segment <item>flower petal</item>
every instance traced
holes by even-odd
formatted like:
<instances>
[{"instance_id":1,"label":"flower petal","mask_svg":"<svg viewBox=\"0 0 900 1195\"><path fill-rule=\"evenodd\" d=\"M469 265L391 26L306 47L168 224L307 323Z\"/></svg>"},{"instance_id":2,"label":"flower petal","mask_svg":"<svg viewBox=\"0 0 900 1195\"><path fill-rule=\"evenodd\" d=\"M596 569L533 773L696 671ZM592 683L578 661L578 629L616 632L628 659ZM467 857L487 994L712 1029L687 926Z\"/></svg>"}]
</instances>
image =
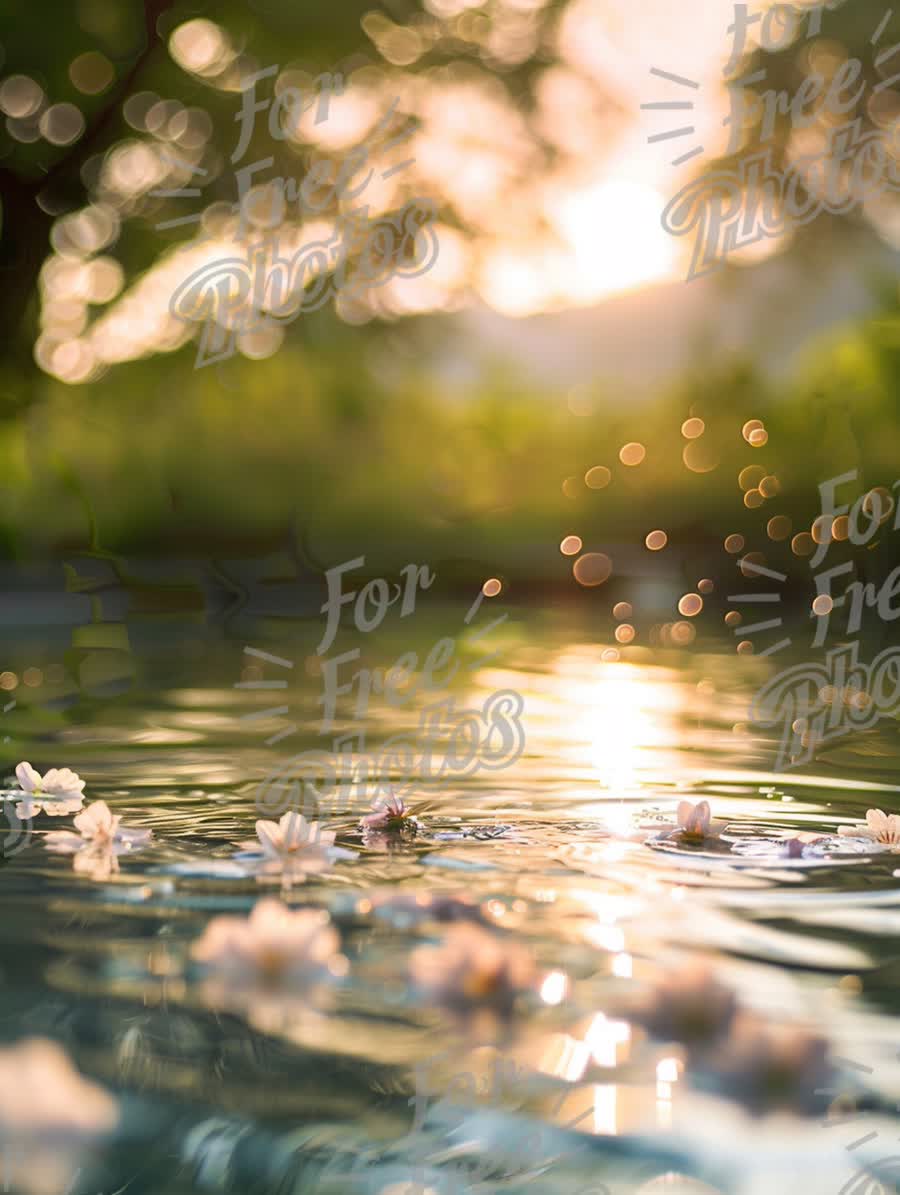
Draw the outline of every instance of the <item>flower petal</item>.
<instances>
[{"instance_id":1,"label":"flower petal","mask_svg":"<svg viewBox=\"0 0 900 1195\"><path fill-rule=\"evenodd\" d=\"M885 831L887 827L887 815L880 809L869 809L866 814L866 823L871 831L876 835L879 835Z\"/></svg>"},{"instance_id":2,"label":"flower petal","mask_svg":"<svg viewBox=\"0 0 900 1195\"><path fill-rule=\"evenodd\" d=\"M15 769L16 777L23 790L29 793L39 791L41 783L41 776L26 760L18 764Z\"/></svg>"},{"instance_id":3,"label":"flower petal","mask_svg":"<svg viewBox=\"0 0 900 1195\"><path fill-rule=\"evenodd\" d=\"M43 791L53 795L75 795L83 790L85 783L75 772L67 768L60 769L50 769L44 776L41 781Z\"/></svg>"},{"instance_id":4,"label":"flower petal","mask_svg":"<svg viewBox=\"0 0 900 1195\"><path fill-rule=\"evenodd\" d=\"M75 817L74 825L84 837L89 839L100 836L112 837L119 819L112 814L105 801L95 801Z\"/></svg>"},{"instance_id":5,"label":"flower petal","mask_svg":"<svg viewBox=\"0 0 900 1195\"><path fill-rule=\"evenodd\" d=\"M49 831L44 838L45 844L49 850L60 853L73 853L82 849L85 845L84 840L78 835L70 831Z\"/></svg>"},{"instance_id":6,"label":"flower petal","mask_svg":"<svg viewBox=\"0 0 900 1195\"><path fill-rule=\"evenodd\" d=\"M687 828L690 823L691 818L694 812L694 806L690 801L684 800L679 803L677 810L677 817L678 825L683 828Z\"/></svg>"},{"instance_id":7,"label":"flower petal","mask_svg":"<svg viewBox=\"0 0 900 1195\"><path fill-rule=\"evenodd\" d=\"M282 834L278 823L259 819L255 824L257 836L265 854L270 857L278 857L283 849L283 843Z\"/></svg>"}]
</instances>

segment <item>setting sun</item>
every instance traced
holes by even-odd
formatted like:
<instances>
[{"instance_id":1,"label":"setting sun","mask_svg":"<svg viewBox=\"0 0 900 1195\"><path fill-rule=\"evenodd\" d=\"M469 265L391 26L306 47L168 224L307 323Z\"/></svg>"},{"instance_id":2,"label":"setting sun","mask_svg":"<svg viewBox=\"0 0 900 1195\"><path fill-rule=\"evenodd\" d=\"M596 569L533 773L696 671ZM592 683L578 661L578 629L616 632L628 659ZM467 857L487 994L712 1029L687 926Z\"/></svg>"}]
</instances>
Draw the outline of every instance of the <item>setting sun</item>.
<instances>
[{"instance_id":1,"label":"setting sun","mask_svg":"<svg viewBox=\"0 0 900 1195\"><path fill-rule=\"evenodd\" d=\"M558 228L574 252L574 266L568 280L571 297L577 301L592 301L605 295L671 276L674 272L677 259L677 245L661 226L660 215L666 200L658 190L646 184L622 180L603 182L584 190L571 192L559 201L554 212Z\"/></svg>"}]
</instances>

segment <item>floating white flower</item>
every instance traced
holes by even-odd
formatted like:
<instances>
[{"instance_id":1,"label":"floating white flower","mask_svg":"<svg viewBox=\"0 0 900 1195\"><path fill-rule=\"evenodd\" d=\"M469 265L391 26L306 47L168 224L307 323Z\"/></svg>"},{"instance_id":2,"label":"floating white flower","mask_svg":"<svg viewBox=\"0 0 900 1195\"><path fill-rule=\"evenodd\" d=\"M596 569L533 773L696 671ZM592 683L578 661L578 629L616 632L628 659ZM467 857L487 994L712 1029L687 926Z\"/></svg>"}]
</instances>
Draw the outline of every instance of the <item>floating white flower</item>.
<instances>
[{"instance_id":1,"label":"floating white flower","mask_svg":"<svg viewBox=\"0 0 900 1195\"><path fill-rule=\"evenodd\" d=\"M688 801L680 801L677 812L677 816L680 838L684 841L692 843L701 843L711 837L716 837L721 831L721 827L712 822L710 805L705 799L695 805Z\"/></svg>"},{"instance_id":2,"label":"floating white flower","mask_svg":"<svg viewBox=\"0 0 900 1195\"><path fill-rule=\"evenodd\" d=\"M151 830L120 827L120 815L114 815L104 801L96 801L74 818L74 825L78 833L70 831L50 831L45 837L47 848L54 852L75 855L74 868L96 879L104 880L119 869L117 856L148 844L152 836Z\"/></svg>"},{"instance_id":3,"label":"floating white flower","mask_svg":"<svg viewBox=\"0 0 900 1195\"><path fill-rule=\"evenodd\" d=\"M204 967L208 975L204 990L207 1001L218 1007L249 1007L252 1013L262 1014L267 1024L274 1025L283 1013L291 1011L291 997L306 996L315 986L345 976L350 965L340 951L340 940L327 912L308 909L293 911L278 900L267 898L258 902L248 917L219 916L212 919L191 951L193 959Z\"/></svg>"},{"instance_id":4,"label":"floating white flower","mask_svg":"<svg viewBox=\"0 0 900 1195\"><path fill-rule=\"evenodd\" d=\"M63 1049L53 1041L32 1037L0 1051L0 1144L7 1184L33 1195L60 1195L71 1187L72 1177L80 1165L83 1153L93 1140L111 1132L118 1119L117 1103L106 1091L77 1072Z\"/></svg>"},{"instance_id":5,"label":"floating white flower","mask_svg":"<svg viewBox=\"0 0 900 1195\"><path fill-rule=\"evenodd\" d=\"M460 924L450 927L439 946L421 946L411 955L410 968L413 981L439 1002L461 1011L470 1011L481 1006L506 1016L512 1012L517 996L534 986L535 972L532 957L526 949L516 943L473 925Z\"/></svg>"},{"instance_id":6,"label":"floating white flower","mask_svg":"<svg viewBox=\"0 0 900 1195\"><path fill-rule=\"evenodd\" d=\"M640 999L630 1015L656 1038L685 1045L691 1051L704 1050L728 1032L737 1012L737 1003L733 992L719 981L707 963L695 961L667 974Z\"/></svg>"},{"instance_id":7,"label":"floating white flower","mask_svg":"<svg viewBox=\"0 0 900 1195\"><path fill-rule=\"evenodd\" d=\"M117 855L146 845L152 837L152 830L121 827L121 815L113 815L105 801L96 801L74 818L74 825L78 833L67 831L51 831L46 834L45 841L50 849L63 853L73 853L86 847L103 848L109 847Z\"/></svg>"},{"instance_id":8,"label":"floating white flower","mask_svg":"<svg viewBox=\"0 0 900 1195\"><path fill-rule=\"evenodd\" d=\"M192 947L192 956L203 965L219 971L244 975L251 974L281 981L294 978L307 979L311 973L326 967L337 951L338 939L326 912L310 910L293 911L276 899L264 899L257 902L248 917L218 916L210 921L201 937Z\"/></svg>"},{"instance_id":9,"label":"floating white flower","mask_svg":"<svg viewBox=\"0 0 900 1195\"><path fill-rule=\"evenodd\" d=\"M885 814L881 809L871 809L866 813L866 823L852 826L840 826L838 832L840 836L868 839L885 846L895 853L900 853L900 815L894 814Z\"/></svg>"},{"instance_id":10,"label":"floating white flower","mask_svg":"<svg viewBox=\"0 0 900 1195\"><path fill-rule=\"evenodd\" d=\"M678 805L675 822L656 818L642 822L630 832L623 835L628 841L646 842L652 845L672 840L694 846L701 845L712 838L719 838L726 825L724 821L712 819L709 801L703 800L696 804L683 799Z\"/></svg>"},{"instance_id":11,"label":"floating white flower","mask_svg":"<svg viewBox=\"0 0 900 1195\"><path fill-rule=\"evenodd\" d=\"M263 875L279 875L286 887L295 881L303 881L309 875L328 870L334 852L335 832L324 830L319 822L310 822L294 811L287 811L278 822L260 820L256 822L257 839L240 843L245 851L262 852L262 860L259 870Z\"/></svg>"},{"instance_id":12,"label":"floating white flower","mask_svg":"<svg viewBox=\"0 0 900 1195\"><path fill-rule=\"evenodd\" d=\"M69 768L51 769L42 776L26 760L16 766L16 777L27 798L17 805L16 813L21 818L29 818L42 809L49 814L56 816L75 812L82 807L85 781Z\"/></svg>"}]
</instances>

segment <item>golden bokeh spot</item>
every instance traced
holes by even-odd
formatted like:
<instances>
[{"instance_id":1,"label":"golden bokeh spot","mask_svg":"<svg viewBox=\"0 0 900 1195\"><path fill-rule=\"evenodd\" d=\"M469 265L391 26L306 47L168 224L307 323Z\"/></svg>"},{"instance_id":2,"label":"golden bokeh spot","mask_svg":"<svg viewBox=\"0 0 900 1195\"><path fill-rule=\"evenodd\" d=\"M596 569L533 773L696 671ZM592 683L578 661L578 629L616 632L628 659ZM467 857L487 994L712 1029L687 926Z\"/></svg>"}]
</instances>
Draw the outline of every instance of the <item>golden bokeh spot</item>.
<instances>
[{"instance_id":1,"label":"golden bokeh spot","mask_svg":"<svg viewBox=\"0 0 900 1195\"><path fill-rule=\"evenodd\" d=\"M740 488L745 491L751 489L759 487L759 484L766 475L765 469L761 466L757 465L749 465L742 469L738 476Z\"/></svg>"},{"instance_id":2,"label":"golden bokeh spot","mask_svg":"<svg viewBox=\"0 0 900 1195\"><path fill-rule=\"evenodd\" d=\"M792 521L787 516L779 515L770 519L767 525L767 533L770 539L774 541L782 541L786 539L790 536L792 529Z\"/></svg>"},{"instance_id":3,"label":"golden bokeh spot","mask_svg":"<svg viewBox=\"0 0 900 1195\"><path fill-rule=\"evenodd\" d=\"M811 529L812 539L819 545L831 542L833 521L831 517L826 515L821 515L814 520Z\"/></svg>"},{"instance_id":4,"label":"golden bokeh spot","mask_svg":"<svg viewBox=\"0 0 900 1195\"><path fill-rule=\"evenodd\" d=\"M584 587L594 587L603 584L608 578L612 571L612 563L609 557L603 553L586 553L575 561L573 568L573 574L577 582Z\"/></svg>"},{"instance_id":5,"label":"golden bokeh spot","mask_svg":"<svg viewBox=\"0 0 900 1195\"><path fill-rule=\"evenodd\" d=\"M682 424L681 433L684 438L689 440L693 440L701 436L705 430L705 424L702 419L694 417L687 420Z\"/></svg>"},{"instance_id":6,"label":"golden bokeh spot","mask_svg":"<svg viewBox=\"0 0 900 1195\"><path fill-rule=\"evenodd\" d=\"M646 448L641 444L637 442L629 442L623 446L619 453L619 459L624 465L632 467L640 465L646 457Z\"/></svg>"},{"instance_id":7,"label":"golden bokeh spot","mask_svg":"<svg viewBox=\"0 0 900 1195\"><path fill-rule=\"evenodd\" d=\"M114 70L108 59L102 54L96 51L88 51L75 58L69 65L69 76L75 88L84 94L95 95L105 90L114 80Z\"/></svg>"},{"instance_id":8,"label":"golden bokeh spot","mask_svg":"<svg viewBox=\"0 0 900 1195\"><path fill-rule=\"evenodd\" d=\"M606 487L610 482L612 476L610 471L606 466L599 465L591 468L586 472L584 479L585 483L589 488L598 490Z\"/></svg>"},{"instance_id":9,"label":"golden bokeh spot","mask_svg":"<svg viewBox=\"0 0 900 1195\"><path fill-rule=\"evenodd\" d=\"M711 472L718 467L720 460L717 450L710 440L691 440L684 448L682 455L684 465L692 472L700 474Z\"/></svg>"},{"instance_id":10,"label":"golden bokeh spot","mask_svg":"<svg viewBox=\"0 0 900 1195\"><path fill-rule=\"evenodd\" d=\"M889 490L883 486L874 488L864 496L861 510L871 518L877 518L880 524L889 518L894 508L894 500Z\"/></svg>"},{"instance_id":11,"label":"golden bokeh spot","mask_svg":"<svg viewBox=\"0 0 900 1195\"><path fill-rule=\"evenodd\" d=\"M670 630L670 637L672 642L679 646L685 646L693 642L696 636L696 631L693 625L684 621L680 621L673 624Z\"/></svg>"},{"instance_id":12,"label":"golden bokeh spot","mask_svg":"<svg viewBox=\"0 0 900 1195\"><path fill-rule=\"evenodd\" d=\"M753 565L766 566L766 559L762 552L753 552L747 554L740 562L740 568L743 576L748 577L756 577L757 573L754 570Z\"/></svg>"},{"instance_id":13,"label":"golden bokeh spot","mask_svg":"<svg viewBox=\"0 0 900 1195\"><path fill-rule=\"evenodd\" d=\"M702 611L703 607L703 599L698 593L689 593L682 596L678 603L678 607L679 613L686 617L694 617Z\"/></svg>"}]
</instances>

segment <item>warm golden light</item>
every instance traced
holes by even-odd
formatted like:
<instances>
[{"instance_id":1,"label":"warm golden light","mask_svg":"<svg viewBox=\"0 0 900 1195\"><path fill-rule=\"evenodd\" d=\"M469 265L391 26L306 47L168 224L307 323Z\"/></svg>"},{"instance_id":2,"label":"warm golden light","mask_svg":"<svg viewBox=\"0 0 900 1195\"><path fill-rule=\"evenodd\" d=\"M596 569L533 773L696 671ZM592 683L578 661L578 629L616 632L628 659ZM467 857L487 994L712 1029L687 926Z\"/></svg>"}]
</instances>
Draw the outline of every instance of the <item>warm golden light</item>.
<instances>
[{"instance_id":1,"label":"warm golden light","mask_svg":"<svg viewBox=\"0 0 900 1195\"><path fill-rule=\"evenodd\" d=\"M606 487L610 483L611 477L611 473L609 469L604 466L594 466L585 473L585 484L592 489L601 489Z\"/></svg>"},{"instance_id":2,"label":"warm golden light","mask_svg":"<svg viewBox=\"0 0 900 1195\"><path fill-rule=\"evenodd\" d=\"M573 566L573 573L578 583L585 587L594 587L603 584L608 578L612 571L612 563L609 557L602 553L586 553L577 560Z\"/></svg>"},{"instance_id":3,"label":"warm golden light","mask_svg":"<svg viewBox=\"0 0 900 1195\"><path fill-rule=\"evenodd\" d=\"M619 453L619 458L621 462L627 466L634 467L640 465L646 457L646 448L641 444L637 442L629 442L623 446Z\"/></svg>"}]
</instances>

